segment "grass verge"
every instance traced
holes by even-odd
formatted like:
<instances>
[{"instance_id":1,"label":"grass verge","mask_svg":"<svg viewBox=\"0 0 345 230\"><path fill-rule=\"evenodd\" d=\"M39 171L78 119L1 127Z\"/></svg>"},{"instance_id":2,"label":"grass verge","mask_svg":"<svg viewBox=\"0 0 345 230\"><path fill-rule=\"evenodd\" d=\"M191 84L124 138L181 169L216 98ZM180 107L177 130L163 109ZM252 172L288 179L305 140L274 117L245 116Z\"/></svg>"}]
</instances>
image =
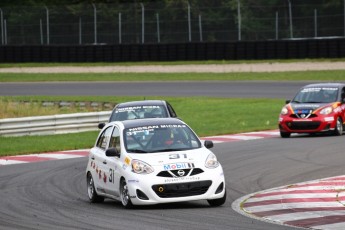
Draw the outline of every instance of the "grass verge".
<instances>
[{"instance_id":1,"label":"grass verge","mask_svg":"<svg viewBox=\"0 0 345 230\"><path fill-rule=\"evenodd\" d=\"M172 105L180 118L186 122L200 136L205 136L253 131L276 129L278 116L281 108L284 103L284 99L243 99L221 98L209 98L205 97L191 98L160 97L160 99L168 100ZM0 156L11 155L34 153L63 150L82 149L92 147L98 134L98 130L93 132L86 132L74 134L68 134L41 136L7 137L0 137ZM92 97L92 100L121 102L132 100L143 99L138 97ZM50 100L81 100L85 101L90 99L90 97L49 97ZM31 100L39 100L48 97L30 97ZM19 99L25 97L16 97L13 99ZM154 97L149 99L158 99Z\"/></svg>"}]
</instances>

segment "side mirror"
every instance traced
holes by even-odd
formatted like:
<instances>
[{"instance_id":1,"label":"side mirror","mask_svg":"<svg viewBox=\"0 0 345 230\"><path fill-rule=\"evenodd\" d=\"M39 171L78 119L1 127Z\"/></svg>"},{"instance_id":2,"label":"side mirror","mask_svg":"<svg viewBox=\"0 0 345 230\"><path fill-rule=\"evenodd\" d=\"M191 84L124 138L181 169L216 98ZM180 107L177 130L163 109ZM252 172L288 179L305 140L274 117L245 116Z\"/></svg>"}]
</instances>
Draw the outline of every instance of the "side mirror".
<instances>
[{"instance_id":1,"label":"side mirror","mask_svg":"<svg viewBox=\"0 0 345 230\"><path fill-rule=\"evenodd\" d=\"M99 129L103 129L103 128L105 125L105 123L99 123L98 126Z\"/></svg>"},{"instance_id":2,"label":"side mirror","mask_svg":"<svg viewBox=\"0 0 345 230\"><path fill-rule=\"evenodd\" d=\"M285 104L289 104L291 101L292 100L287 100L286 99Z\"/></svg>"},{"instance_id":3,"label":"side mirror","mask_svg":"<svg viewBox=\"0 0 345 230\"><path fill-rule=\"evenodd\" d=\"M212 148L214 146L213 142L209 140L205 140L204 142L204 146L208 149Z\"/></svg>"},{"instance_id":4,"label":"side mirror","mask_svg":"<svg viewBox=\"0 0 345 230\"><path fill-rule=\"evenodd\" d=\"M105 153L106 156L109 157L120 157L120 154L115 147L111 147L113 148L108 148Z\"/></svg>"}]
</instances>

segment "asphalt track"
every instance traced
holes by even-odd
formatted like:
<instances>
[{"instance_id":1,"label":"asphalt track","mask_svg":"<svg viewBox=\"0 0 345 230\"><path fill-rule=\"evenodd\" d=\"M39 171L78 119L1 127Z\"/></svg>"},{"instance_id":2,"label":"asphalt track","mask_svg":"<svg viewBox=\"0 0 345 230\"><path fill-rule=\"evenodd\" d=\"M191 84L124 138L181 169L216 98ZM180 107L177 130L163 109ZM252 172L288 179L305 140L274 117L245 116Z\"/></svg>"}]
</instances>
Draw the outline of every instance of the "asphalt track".
<instances>
[{"instance_id":1,"label":"asphalt track","mask_svg":"<svg viewBox=\"0 0 345 230\"><path fill-rule=\"evenodd\" d=\"M290 227L277 225L242 216L232 209L231 205L233 201L247 194L270 188L314 179L340 175L344 175L343 160L343 147L344 137L324 136L283 138L277 137L255 140L215 144L214 150L224 168L228 194L226 205L216 208L211 208L204 201L142 207L132 210L124 210L119 202L108 200L102 204L90 204L87 199L85 176L85 169L87 162L87 158L81 158L14 165L0 166L0 229L148 229L258 229L265 230L294 229Z\"/></svg>"},{"instance_id":2,"label":"asphalt track","mask_svg":"<svg viewBox=\"0 0 345 230\"><path fill-rule=\"evenodd\" d=\"M226 204L217 208L210 208L205 201L143 207L132 210L124 210L119 202L108 200L102 204L89 204L86 191L85 172L87 158L70 159L24 164L0 166L0 229L155 229L221 229L266 230L295 229L287 226L282 226L249 218L238 213L231 208L232 202L243 196L259 191L280 186L321 178L344 175L344 136L300 136L286 139L277 137L239 142L219 143L213 149L223 166L225 175L228 195ZM266 97L263 90L261 97ZM282 93L280 98L287 98ZM0 87L1 94L4 87Z\"/></svg>"},{"instance_id":3,"label":"asphalt track","mask_svg":"<svg viewBox=\"0 0 345 230\"><path fill-rule=\"evenodd\" d=\"M0 96L6 96L29 95L79 95L134 96L188 96L186 97L195 96L223 97L240 98L281 98L288 99L294 96L297 90L304 85L311 83L306 81L295 82L289 81L216 81L194 82L181 82L72 82L50 83L0 83Z\"/></svg>"}]
</instances>

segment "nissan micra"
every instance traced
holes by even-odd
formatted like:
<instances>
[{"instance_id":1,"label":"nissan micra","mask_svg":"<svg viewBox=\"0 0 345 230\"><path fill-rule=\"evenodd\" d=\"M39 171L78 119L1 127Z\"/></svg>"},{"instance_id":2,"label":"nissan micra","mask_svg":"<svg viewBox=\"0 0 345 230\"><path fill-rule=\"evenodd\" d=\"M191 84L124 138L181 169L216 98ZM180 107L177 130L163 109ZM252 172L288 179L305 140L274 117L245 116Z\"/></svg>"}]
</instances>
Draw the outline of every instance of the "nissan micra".
<instances>
[{"instance_id":1,"label":"nissan micra","mask_svg":"<svg viewBox=\"0 0 345 230\"><path fill-rule=\"evenodd\" d=\"M145 119L118 121L109 123L101 130L94 146L90 151L88 163L86 170L87 191L90 202L101 202L106 198L119 200L125 208L130 208L136 205L149 205L161 203L167 203L200 200L207 200L211 206L220 206L226 202L226 188L223 170L215 154L209 150L214 144L210 141L202 142L187 124L177 118L150 118Z\"/></svg>"}]
</instances>

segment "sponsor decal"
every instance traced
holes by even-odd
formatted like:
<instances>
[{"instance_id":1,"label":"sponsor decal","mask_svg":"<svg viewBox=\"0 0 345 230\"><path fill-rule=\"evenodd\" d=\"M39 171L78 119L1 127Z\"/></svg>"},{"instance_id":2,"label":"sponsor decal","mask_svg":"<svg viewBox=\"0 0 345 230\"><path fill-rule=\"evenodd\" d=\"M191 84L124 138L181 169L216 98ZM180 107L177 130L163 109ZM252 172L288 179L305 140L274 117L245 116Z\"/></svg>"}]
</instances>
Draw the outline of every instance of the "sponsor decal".
<instances>
[{"instance_id":1,"label":"sponsor decal","mask_svg":"<svg viewBox=\"0 0 345 230\"><path fill-rule=\"evenodd\" d=\"M314 110L320 107L322 105L318 104L304 104L298 105L298 104L296 105L292 105L292 106L295 111L298 110L309 110L306 108L312 108L310 109Z\"/></svg>"},{"instance_id":2,"label":"sponsor decal","mask_svg":"<svg viewBox=\"0 0 345 230\"><path fill-rule=\"evenodd\" d=\"M117 113L118 113L130 111L134 111L143 108L140 106L132 106L134 107L129 107L119 108L114 112Z\"/></svg>"},{"instance_id":3,"label":"sponsor decal","mask_svg":"<svg viewBox=\"0 0 345 230\"><path fill-rule=\"evenodd\" d=\"M333 111L336 113L338 113L342 111L341 107L336 107Z\"/></svg>"},{"instance_id":4,"label":"sponsor decal","mask_svg":"<svg viewBox=\"0 0 345 230\"><path fill-rule=\"evenodd\" d=\"M328 122L330 121L334 121L334 117L325 117L324 120Z\"/></svg>"},{"instance_id":5,"label":"sponsor decal","mask_svg":"<svg viewBox=\"0 0 345 230\"><path fill-rule=\"evenodd\" d=\"M160 125L161 128L184 128L187 126L185 125Z\"/></svg>"},{"instance_id":6,"label":"sponsor decal","mask_svg":"<svg viewBox=\"0 0 345 230\"><path fill-rule=\"evenodd\" d=\"M293 112L300 114L308 114L312 112L312 110L304 109L300 110L296 110Z\"/></svg>"},{"instance_id":7,"label":"sponsor decal","mask_svg":"<svg viewBox=\"0 0 345 230\"><path fill-rule=\"evenodd\" d=\"M131 159L128 157L127 156L124 160L124 162L128 165L130 165Z\"/></svg>"},{"instance_id":8,"label":"sponsor decal","mask_svg":"<svg viewBox=\"0 0 345 230\"><path fill-rule=\"evenodd\" d=\"M131 180L126 181L129 183L139 183L139 180L133 179Z\"/></svg>"},{"instance_id":9,"label":"sponsor decal","mask_svg":"<svg viewBox=\"0 0 345 230\"><path fill-rule=\"evenodd\" d=\"M99 180L103 179L102 178L102 172L103 171L99 170Z\"/></svg>"},{"instance_id":10,"label":"sponsor decal","mask_svg":"<svg viewBox=\"0 0 345 230\"><path fill-rule=\"evenodd\" d=\"M107 181L107 177L104 171L103 180L105 184Z\"/></svg>"},{"instance_id":11,"label":"sponsor decal","mask_svg":"<svg viewBox=\"0 0 345 230\"><path fill-rule=\"evenodd\" d=\"M164 181L165 183L178 182L189 181L193 181L200 180L200 177L196 176L193 176L189 177L181 177L173 178L165 179Z\"/></svg>"},{"instance_id":12,"label":"sponsor decal","mask_svg":"<svg viewBox=\"0 0 345 230\"><path fill-rule=\"evenodd\" d=\"M126 170L127 166L128 165L124 164L122 166L123 170Z\"/></svg>"},{"instance_id":13,"label":"sponsor decal","mask_svg":"<svg viewBox=\"0 0 345 230\"><path fill-rule=\"evenodd\" d=\"M293 121L295 122L299 122L312 121L311 119L298 120L294 119Z\"/></svg>"},{"instance_id":14,"label":"sponsor decal","mask_svg":"<svg viewBox=\"0 0 345 230\"><path fill-rule=\"evenodd\" d=\"M194 164L192 163L174 163L172 164L167 164L163 165L164 170L169 171L167 170L172 170L183 169L194 168Z\"/></svg>"},{"instance_id":15,"label":"sponsor decal","mask_svg":"<svg viewBox=\"0 0 345 230\"><path fill-rule=\"evenodd\" d=\"M130 196L130 198L134 198L133 199L137 197L135 196Z\"/></svg>"}]
</instances>

